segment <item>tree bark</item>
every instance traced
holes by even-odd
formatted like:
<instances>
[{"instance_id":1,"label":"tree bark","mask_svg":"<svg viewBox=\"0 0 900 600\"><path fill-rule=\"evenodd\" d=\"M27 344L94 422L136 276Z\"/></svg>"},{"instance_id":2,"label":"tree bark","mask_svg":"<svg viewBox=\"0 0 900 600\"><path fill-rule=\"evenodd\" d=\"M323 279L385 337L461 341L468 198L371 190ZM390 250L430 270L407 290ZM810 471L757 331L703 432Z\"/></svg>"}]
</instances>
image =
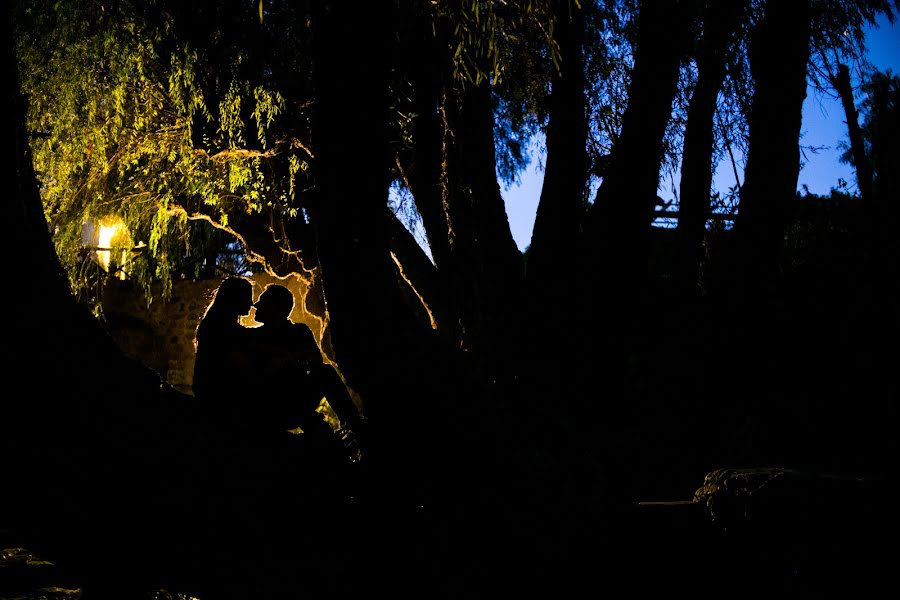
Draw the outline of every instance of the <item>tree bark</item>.
<instances>
[{"instance_id":1,"label":"tree bark","mask_svg":"<svg viewBox=\"0 0 900 600\"><path fill-rule=\"evenodd\" d=\"M402 336L402 299L390 253L388 223L384 213L388 195L387 92L386 54L389 32L386 3L374 2L352 8L337 1L319 4L314 15L314 79L316 91L313 128L316 157L316 198L312 213L335 360L351 386L361 394L372 418L388 410L382 372L386 367L384 356L404 357L405 353L394 341ZM366 101L359 101L360 94L366 95ZM372 352L376 348L384 348L384 352Z\"/></svg>"},{"instance_id":2,"label":"tree bark","mask_svg":"<svg viewBox=\"0 0 900 600\"><path fill-rule=\"evenodd\" d=\"M585 270L579 281L579 315L582 321L577 330L577 343L571 351L575 364L571 370L588 394L582 393L580 413L591 435L598 439L618 503L627 501L633 467L623 457L631 455L631 441L627 436L633 425L630 369L640 343L639 326L647 280L647 264L653 213L656 202L664 135L672 110L672 103L677 87L680 63L691 39L689 24L691 1L643 1L639 8L636 48L628 101L620 134L588 218L584 240Z\"/></svg>"},{"instance_id":3,"label":"tree bark","mask_svg":"<svg viewBox=\"0 0 900 600\"><path fill-rule=\"evenodd\" d=\"M608 289L610 297L632 294L636 289L632 284L641 280L645 274L650 225L656 203L664 133L671 114L672 103L677 87L679 67L689 42L689 1L668 0L656 2L641 2L639 10L637 43L628 104L624 115L621 134L613 151L610 163L590 211L587 233L595 271L588 275L599 280Z\"/></svg>"},{"instance_id":4,"label":"tree bark","mask_svg":"<svg viewBox=\"0 0 900 600\"><path fill-rule=\"evenodd\" d=\"M447 86L442 103L444 126L442 200L449 231L450 265L448 269L463 346L486 358L488 362L503 355L512 334L513 315L517 310L523 274L522 257L512 236L496 174L491 89L486 82L478 85L469 82Z\"/></svg>"},{"instance_id":5,"label":"tree bark","mask_svg":"<svg viewBox=\"0 0 900 600\"><path fill-rule=\"evenodd\" d=\"M586 147L587 127L583 49L584 31L584 16L582 10L567 0L560 0L554 3L556 26L555 32L560 51L559 70L553 73L550 99L549 120L546 130L547 158L540 201L538 206L527 259L527 282L530 294L538 307L549 302L548 308L568 295L566 286L571 283L577 256L577 244L585 211L585 187L587 180L587 160Z\"/></svg>"},{"instance_id":6,"label":"tree bark","mask_svg":"<svg viewBox=\"0 0 900 600\"><path fill-rule=\"evenodd\" d=\"M784 371L790 360L787 349L795 342L785 336L788 315L784 309L785 298L780 287L780 261L789 207L796 198L800 163L799 143L803 105L807 89L807 65L809 57L811 17L810 0L799 0L790 3L768 0L763 8L762 18L751 33L749 56L754 89L749 120L749 147L735 230L737 256L731 302L739 318L732 335L735 350L733 379L744 382L732 397L733 410L744 420L743 432L735 446L739 454L770 460L783 449L773 437L779 420L794 407L786 406L770 382L787 380L791 375Z\"/></svg>"},{"instance_id":7,"label":"tree bark","mask_svg":"<svg viewBox=\"0 0 900 600\"><path fill-rule=\"evenodd\" d=\"M697 49L696 60L698 78L690 103L684 137L681 171L679 215L677 228L678 250L676 277L682 290L692 295L696 290L703 251L703 243L710 206L710 194L713 170L712 159L714 140L714 120L718 97L726 72L726 57L729 45L737 28L739 17L745 4L744 0L723 0L709 3L703 23L704 32Z\"/></svg>"},{"instance_id":8,"label":"tree bark","mask_svg":"<svg viewBox=\"0 0 900 600\"><path fill-rule=\"evenodd\" d=\"M443 128L440 111L440 91L443 84L438 74L446 69L435 69L436 64L445 67L447 62L438 49L438 40L434 37L427 23L421 21L418 15L410 15L411 24L410 39L407 54L409 58L410 77L414 85L416 115L414 119L413 144L413 159L409 169L410 173L409 182L428 240L434 262L441 272L449 269L450 257L448 224L442 203L441 181Z\"/></svg>"},{"instance_id":9,"label":"tree bark","mask_svg":"<svg viewBox=\"0 0 900 600\"><path fill-rule=\"evenodd\" d=\"M750 60L754 89L749 126L749 144L745 180L741 193L738 219L736 226L742 258L739 276L751 310L758 310L755 299L771 301L785 222L785 209L796 195L800 164L799 138L802 118L802 109L807 87L806 79L811 21L809 0L786 3L770 0L765 5L764 14L751 39Z\"/></svg>"},{"instance_id":10,"label":"tree bark","mask_svg":"<svg viewBox=\"0 0 900 600\"><path fill-rule=\"evenodd\" d=\"M57 255L43 210L25 126L26 99L20 95L11 32L12 20L7 13L3 42L4 60L12 81L5 87L4 140L13 157L4 164L10 189L3 199L12 243L18 252L16 287L3 295L5 313L12 315L3 338L11 351L2 362L2 374L9 390L0 406L0 467L5 491L0 498L0 513L15 515L11 529L32 542L29 549L57 560L79 575L79 583L95 592L96 586L106 584L129 596L134 586L159 584L160 578L173 575L161 561L171 544L158 542L187 532L184 508L191 497L183 486L186 466L197 458L185 451L199 432L190 428L191 397L179 393L162 381L158 374L124 355L95 317L76 301ZM100 564L92 558L114 547ZM122 523L122 513L141 517ZM166 492L180 501L160 500Z\"/></svg>"},{"instance_id":11,"label":"tree bark","mask_svg":"<svg viewBox=\"0 0 900 600\"><path fill-rule=\"evenodd\" d=\"M584 238L585 271L581 278L583 306L580 313L589 322L602 318L602 330L585 328L587 338L583 343L584 355L588 356L598 347L605 347L610 355L598 359L615 373L610 380L622 376L620 361L625 359L621 344L628 324L638 312L647 273L646 263L663 150L663 140L677 86L680 63L690 43L690 2L668 0L664 2L645 2L640 5L634 67L620 136L613 150L609 165L589 213Z\"/></svg>"},{"instance_id":12,"label":"tree bark","mask_svg":"<svg viewBox=\"0 0 900 600\"><path fill-rule=\"evenodd\" d=\"M385 210L389 225L391 254L399 270L398 275L409 288L410 293L415 296L414 305L421 305L421 309L424 313L423 318L431 328L447 332L453 332L452 317L447 301L446 289L443 287L439 272L410 232L398 219L389 208Z\"/></svg>"},{"instance_id":13,"label":"tree bark","mask_svg":"<svg viewBox=\"0 0 900 600\"><path fill-rule=\"evenodd\" d=\"M459 419L466 419L468 401L475 396L450 347L406 304L409 297L391 253L391 232L387 209L389 153L386 48L392 32L390 3L374 2L363 5L334 2L321 6L314 24L316 101L313 128L315 136L317 198L311 219L314 223L334 360L350 387L359 394L368 423L369 456L386 470L378 472L407 480L403 487L413 484L428 488L425 480L445 473L452 459L442 460L442 453L459 452L459 465L465 464L461 446L451 440ZM414 501L415 493L405 488L411 494L402 501ZM403 269L413 267L408 260Z\"/></svg>"},{"instance_id":14,"label":"tree bark","mask_svg":"<svg viewBox=\"0 0 900 600\"><path fill-rule=\"evenodd\" d=\"M855 169L858 188L864 204L871 213L873 200L872 195L872 179L871 168L865 150L862 132L859 123L859 116L855 106L851 84L849 68L846 64L839 64L837 73L832 78L832 84L838 92L844 109L850 142L853 164Z\"/></svg>"}]
</instances>

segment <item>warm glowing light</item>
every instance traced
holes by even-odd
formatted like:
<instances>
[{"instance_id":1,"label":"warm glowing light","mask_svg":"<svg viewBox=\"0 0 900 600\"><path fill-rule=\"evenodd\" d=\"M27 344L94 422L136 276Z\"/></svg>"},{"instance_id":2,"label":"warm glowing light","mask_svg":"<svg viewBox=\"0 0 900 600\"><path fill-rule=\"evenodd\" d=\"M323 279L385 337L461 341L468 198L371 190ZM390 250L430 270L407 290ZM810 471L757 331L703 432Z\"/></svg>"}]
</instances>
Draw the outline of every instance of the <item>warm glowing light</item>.
<instances>
[{"instance_id":1,"label":"warm glowing light","mask_svg":"<svg viewBox=\"0 0 900 600\"><path fill-rule=\"evenodd\" d=\"M126 279L126 267L131 259L130 255L132 251L138 252L147 245L141 243L133 249L130 233L122 220L116 217L108 216L98 220L92 218L86 222L83 237L85 245L92 247L97 264L106 272L114 271L116 277L122 280Z\"/></svg>"},{"instance_id":2,"label":"warm glowing light","mask_svg":"<svg viewBox=\"0 0 900 600\"><path fill-rule=\"evenodd\" d=\"M110 267L112 241L121 226L118 222L110 226L106 225L100 225L98 232L98 243L97 258L99 263L104 270L108 272Z\"/></svg>"}]
</instances>

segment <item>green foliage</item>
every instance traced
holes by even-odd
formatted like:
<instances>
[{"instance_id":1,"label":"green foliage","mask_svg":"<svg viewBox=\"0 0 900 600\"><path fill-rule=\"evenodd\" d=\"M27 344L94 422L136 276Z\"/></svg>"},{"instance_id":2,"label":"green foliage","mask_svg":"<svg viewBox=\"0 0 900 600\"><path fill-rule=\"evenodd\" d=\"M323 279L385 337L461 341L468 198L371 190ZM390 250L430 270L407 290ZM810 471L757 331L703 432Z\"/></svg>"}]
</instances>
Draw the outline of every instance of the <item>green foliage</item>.
<instances>
[{"instance_id":1,"label":"green foliage","mask_svg":"<svg viewBox=\"0 0 900 600\"><path fill-rule=\"evenodd\" d=\"M143 242L147 247L128 273L149 291L152 281L169 290L173 273L196 271L197 257L222 247L223 236L195 234L211 222L226 228L236 213L257 214L272 197L288 204L294 196L294 178L301 169L302 159L292 156L290 169L278 167L274 131L287 101L276 89L252 81L239 71L246 59L239 51L235 61L221 65L211 78L205 51L177 37L177 22L163 1L140 4L38 0L18 6L16 40L22 90L29 100L28 127L32 135L32 150L46 215L56 247L77 294L88 284L82 276L84 255L83 227L86 222L113 215L123 220L134 243ZM215 246L196 247L205 242Z\"/></svg>"},{"instance_id":2,"label":"green foliage","mask_svg":"<svg viewBox=\"0 0 900 600\"><path fill-rule=\"evenodd\" d=\"M500 2L486 2L482 0L464 0L453 3L441 3L438 8L438 17L448 20L451 30L452 63L455 77L462 82L469 82L478 85L484 81L500 83L510 67L509 56L504 50L504 45L514 41L524 30L531 29L540 32L550 51L554 62L558 61L558 50L553 39L552 1L546 0L511 0Z\"/></svg>"},{"instance_id":3,"label":"green foliage","mask_svg":"<svg viewBox=\"0 0 900 600\"><path fill-rule=\"evenodd\" d=\"M547 30L552 31L555 26L551 18L548 25L538 18L522 20L515 24L515 28L502 34L497 42L498 62L503 65L503 76L494 80L494 128L498 178L506 184L512 184L529 163L531 141L546 124L548 115L547 99L550 91L551 74L558 63L558 50L555 43L547 38ZM541 19L547 19L546 14L540 13Z\"/></svg>"}]
</instances>

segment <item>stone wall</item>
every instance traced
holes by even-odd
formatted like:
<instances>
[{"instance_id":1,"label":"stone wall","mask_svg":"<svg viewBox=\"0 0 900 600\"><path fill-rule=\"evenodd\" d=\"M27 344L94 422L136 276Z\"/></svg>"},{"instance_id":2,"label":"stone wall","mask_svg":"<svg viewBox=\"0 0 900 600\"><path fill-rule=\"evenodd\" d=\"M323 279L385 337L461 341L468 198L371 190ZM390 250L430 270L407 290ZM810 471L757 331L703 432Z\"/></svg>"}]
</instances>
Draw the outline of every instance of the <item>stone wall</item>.
<instances>
[{"instance_id":1,"label":"stone wall","mask_svg":"<svg viewBox=\"0 0 900 600\"><path fill-rule=\"evenodd\" d=\"M157 297L148 308L142 290L131 282L111 278L106 284L103 297L104 323L107 329L122 351L155 370L176 389L187 394L192 394L191 385L195 354L194 339L197 327L221 279L173 281L172 295L167 301ZM295 306L291 318L294 322L306 322L315 334L317 341L321 341L322 321L306 311L307 286L305 282L296 278L281 280L263 273L249 277L253 284L255 301L267 284L276 282L286 286L295 294ZM252 311L243 324L250 326L256 325Z\"/></svg>"}]
</instances>

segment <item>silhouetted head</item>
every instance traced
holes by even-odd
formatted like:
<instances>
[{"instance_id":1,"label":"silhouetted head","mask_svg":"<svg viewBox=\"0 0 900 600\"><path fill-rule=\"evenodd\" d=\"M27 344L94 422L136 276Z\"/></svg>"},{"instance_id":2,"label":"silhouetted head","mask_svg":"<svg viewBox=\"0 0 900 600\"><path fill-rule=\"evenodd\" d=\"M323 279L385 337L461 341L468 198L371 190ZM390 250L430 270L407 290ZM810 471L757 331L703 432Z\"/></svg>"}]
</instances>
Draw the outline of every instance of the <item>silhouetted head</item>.
<instances>
[{"instance_id":1,"label":"silhouetted head","mask_svg":"<svg viewBox=\"0 0 900 600\"><path fill-rule=\"evenodd\" d=\"M218 288L206 314L208 316L213 315L225 319L234 319L249 314L250 310L253 305L252 285L249 280L238 277L229 277L222 281Z\"/></svg>"},{"instance_id":2,"label":"silhouetted head","mask_svg":"<svg viewBox=\"0 0 900 600\"><path fill-rule=\"evenodd\" d=\"M288 288L279 284L269 284L260 296L255 305L256 307L255 320L262 323L283 321L288 319L294 307L294 297Z\"/></svg>"}]
</instances>

